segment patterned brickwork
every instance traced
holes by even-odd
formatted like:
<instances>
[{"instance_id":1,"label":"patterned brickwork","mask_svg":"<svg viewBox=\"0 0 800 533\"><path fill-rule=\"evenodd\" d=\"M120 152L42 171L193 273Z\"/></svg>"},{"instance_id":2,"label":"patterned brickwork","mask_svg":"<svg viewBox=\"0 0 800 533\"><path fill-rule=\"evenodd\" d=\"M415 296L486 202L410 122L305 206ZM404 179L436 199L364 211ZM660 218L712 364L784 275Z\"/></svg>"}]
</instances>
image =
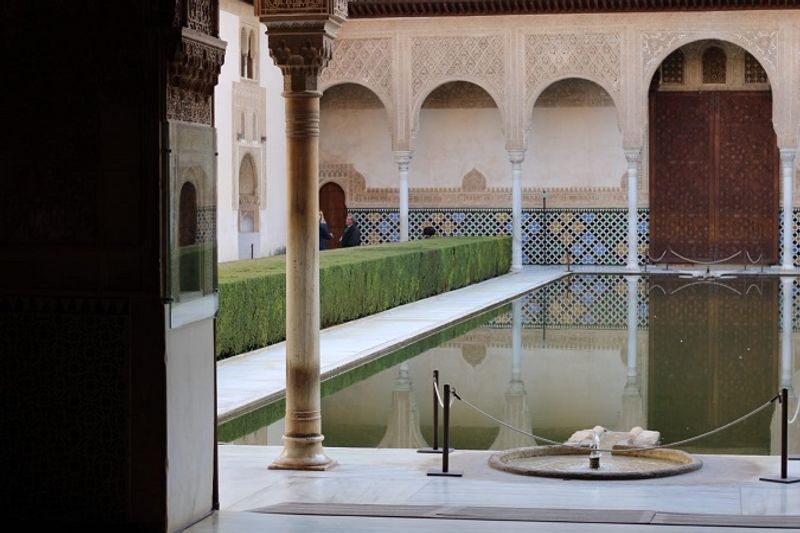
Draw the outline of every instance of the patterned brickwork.
<instances>
[{"instance_id":1,"label":"patterned brickwork","mask_svg":"<svg viewBox=\"0 0 800 533\"><path fill-rule=\"evenodd\" d=\"M523 264L541 264L622 265L626 263L627 249L627 210L621 209L526 209L522 215ZM410 209L409 214L409 236L412 240L422 238L422 229L427 226L433 226L439 235L452 236L511 235L511 209ZM353 209L352 213L361 227L362 237L366 244L374 244L399 241L399 212L393 209ZM648 228L648 209L639 209L639 263L644 264L646 259Z\"/></svg>"}]
</instances>

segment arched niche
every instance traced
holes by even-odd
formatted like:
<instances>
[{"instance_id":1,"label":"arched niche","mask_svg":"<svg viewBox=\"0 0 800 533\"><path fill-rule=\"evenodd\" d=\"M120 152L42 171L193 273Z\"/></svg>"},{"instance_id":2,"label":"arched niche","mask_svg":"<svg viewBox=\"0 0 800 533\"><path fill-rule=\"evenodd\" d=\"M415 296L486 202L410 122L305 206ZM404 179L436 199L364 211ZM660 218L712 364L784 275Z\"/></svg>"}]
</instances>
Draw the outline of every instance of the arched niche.
<instances>
[{"instance_id":1,"label":"arched niche","mask_svg":"<svg viewBox=\"0 0 800 533\"><path fill-rule=\"evenodd\" d=\"M344 83L331 86L324 91L320 104L320 163L324 165L350 164L364 176L369 187L380 188L397 187L397 168L393 160L391 131L388 114L383 102L373 91L361 85L352 83Z\"/></svg>"},{"instance_id":2,"label":"arched niche","mask_svg":"<svg viewBox=\"0 0 800 533\"><path fill-rule=\"evenodd\" d=\"M178 230L178 245L181 247L193 245L197 242L197 211L198 205L196 188L192 183L187 181L181 186L179 201Z\"/></svg>"},{"instance_id":3,"label":"arched niche","mask_svg":"<svg viewBox=\"0 0 800 533\"><path fill-rule=\"evenodd\" d=\"M779 169L777 141L774 126L771 84L766 70L749 52L736 44L718 39L706 39L688 43L671 52L657 68L649 82L648 172L650 214L649 229L650 255L665 262L708 261L728 260L739 263L748 262L747 255L771 263L776 262L778 253ZM679 60L683 61L683 77L676 76Z\"/></svg>"},{"instance_id":4,"label":"arched niche","mask_svg":"<svg viewBox=\"0 0 800 533\"><path fill-rule=\"evenodd\" d=\"M583 78L568 78L553 83L541 92L533 105L530 130L528 136L528 150L523 166L523 181L537 188L580 188L619 187L626 173L627 165L623 149L623 137L619 122L619 114L611 95L597 83Z\"/></svg>"},{"instance_id":5,"label":"arched niche","mask_svg":"<svg viewBox=\"0 0 800 533\"><path fill-rule=\"evenodd\" d=\"M440 85L431 91L421 104L418 126L416 133L414 154L409 182L412 187L422 188L435 187L460 189L465 181L468 185L472 182L468 175L479 173L485 178L484 187L508 187L510 172L500 111L495 100L485 89L474 83L466 81L452 81Z\"/></svg>"},{"instance_id":6,"label":"arched niche","mask_svg":"<svg viewBox=\"0 0 800 533\"><path fill-rule=\"evenodd\" d=\"M259 187L257 170L253 156L245 153L239 166L239 233L246 233L259 231Z\"/></svg>"}]
</instances>

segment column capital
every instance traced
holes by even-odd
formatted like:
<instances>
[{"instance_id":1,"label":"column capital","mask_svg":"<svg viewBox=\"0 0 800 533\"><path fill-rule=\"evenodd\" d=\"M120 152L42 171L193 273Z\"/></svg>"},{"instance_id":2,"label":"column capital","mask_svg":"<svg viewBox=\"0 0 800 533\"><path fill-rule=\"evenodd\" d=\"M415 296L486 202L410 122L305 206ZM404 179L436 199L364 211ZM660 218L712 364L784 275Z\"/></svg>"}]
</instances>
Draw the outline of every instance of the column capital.
<instances>
[{"instance_id":1,"label":"column capital","mask_svg":"<svg viewBox=\"0 0 800 533\"><path fill-rule=\"evenodd\" d=\"M625 157L629 165L635 164L637 165L641 162L642 150L641 148L633 148L629 149L624 150Z\"/></svg>"},{"instance_id":2,"label":"column capital","mask_svg":"<svg viewBox=\"0 0 800 533\"><path fill-rule=\"evenodd\" d=\"M512 164L521 164L524 160L525 150L508 150L509 160Z\"/></svg>"},{"instance_id":3,"label":"column capital","mask_svg":"<svg viewBox=\"0 0 800 533\"><path fill-rule=\"evenodd\" d=\"M341 25L347 17L347 0L307 0L297 7L285 0L254 0L255 13L267 28L268 44L270 54L276 66L280 68L284 77L284 91L289 92L316 91L321 73L331 59L333 41Z\"/></svg>"},{"instance_id":4,"label":"column capital","mask_svg":"<svg viewBox=\"0 0 800 533\"><path fill-rule=\"evenodd\" d=\"M791 163L794 161L796 154L796 149L792 148L779 148L780 158L783 163Z\"/></svg>"},{"instance_id":5,"label":"column capital","mask_svg":"<svg viewBox=\"0 0 800 533\"><path fill-rule=\"evenodd\" d=\"M393 156L395 163L401 166L407 166L409 165L413 155L413 151L408 151L402 150L404 151L393 151Z\"/></svg>"}]
</instances>

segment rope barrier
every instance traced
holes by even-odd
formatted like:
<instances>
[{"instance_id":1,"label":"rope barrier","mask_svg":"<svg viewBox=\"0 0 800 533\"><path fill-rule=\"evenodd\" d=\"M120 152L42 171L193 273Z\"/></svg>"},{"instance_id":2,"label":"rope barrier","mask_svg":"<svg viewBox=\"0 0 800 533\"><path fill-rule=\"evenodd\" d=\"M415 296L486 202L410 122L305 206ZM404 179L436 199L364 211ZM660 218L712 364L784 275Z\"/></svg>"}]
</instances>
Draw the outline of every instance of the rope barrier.
<instances>
[{"instance_id":1,"label":"rope barrier","mask_svg":"<svg viewBox=\"0 0 800 533\"><path fill-rule=\"evenodd\" d=\"M746 252L746 256L749 262L754 265L760 263L763 257L763 251L761 251L761 252L756 260L753 260L751 256L747 250Z\"/></svg>"},{"instance_id":2,"label":"rope barrier","mask_svg":"<svg viewBox=\"0 0 800 533\"><path fill-rule=\"evenodd\" d=\"M674 251L671 247L668 247L672 254L683 260L693 264L704 265L704 266L720 264L728 261L736 257L742 253L742 250L739 251L730 256L723 259L708 262L695 260L690 259L683 256Z\"/></svg>"},{"instance_id":3,"label":"rope barrier","mask_svg":"<svg viewBox=\"0 0 800 533\"><path fill-rule=\"evenodd\" d=\"M781 397L777 394L766 402L750 412L730 422L719 427L699 435L671 443L659 445L635 447L626 447L623 451L640 451L672 447L688 443L715 434L743 421L768 407ZM583 446L571 445L559 442L536 435L514 427L482 410L453 391L453 397L461 401L474 410L501 425L516 432L549 444L553 446L566 447L581 449L587 449ZM597 451L604 452L613 452L622 450L604 449L597 449Z\"/></svg>"},{"instance_id":4,"label":"rope barrier","mask_svg":"<svg viewBox=\"0 0 800 533\"><path fill-rule=\"evenodd\" d=\"M444 404L439 391L438 384L436 379L434 379L433 382L433 387L440 407L444 408Z\"/></svg>"},{"instance_id":5,"label":"rope barrier","mask_svg":"<svg viewBox=\"0 0 800 533\"><path fill-rule=\"evenodd\" d=\"M788 424L793 424L796 420L800 411L800 399L796 399L796 408L794 413L792 417L788 420Z\"/></svg>"},{"instance_id":6,"label":"rope barrier","mask_svg":"<svg viewBox=\"0 0 800 533\"><path fill-rule=\"evenodd\" d=\"M651 262L656 263L660 262L665 256L667 252L667 249L665 249L659 258L655 259L651 256L649 251L648 249L647 256L647 257Z\"/></svg>"}]
</instances>

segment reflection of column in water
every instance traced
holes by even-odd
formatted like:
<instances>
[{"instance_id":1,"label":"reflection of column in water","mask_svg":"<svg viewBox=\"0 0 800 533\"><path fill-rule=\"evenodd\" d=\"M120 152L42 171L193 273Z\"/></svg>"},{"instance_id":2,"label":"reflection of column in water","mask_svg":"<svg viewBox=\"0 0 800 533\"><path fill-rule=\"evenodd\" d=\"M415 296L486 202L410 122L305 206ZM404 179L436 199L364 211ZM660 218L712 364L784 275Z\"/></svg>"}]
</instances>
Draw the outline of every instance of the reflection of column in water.
<instances>
[{"instance_id":1,"label":"reflection of column in water","mask_svg":"<svg viewBox=\"0 0 800 533\"><path fill-rule=\"evenodd\" d=\"M623 394L622 405L621 427L616 428L621 431L625 431L637 426L646 427L643 418L643 399L638 378L637 363L638 319L637 313L638 305L637 297L639 276L626 276L627 286L627 379Z\"/></svg>"},{"instance_id":2,"label":"reflection of column in water","mask_svg":"<svg viewBox=\"0 0 800 533\"><path fill-rule=\"evenodd\" d=\"M425 448L427 444L421 434L419 423L419 417L413 393L413 385L410 378L408 364L405 362L400 365L398 376L394 382L392 393L392 410L385 435L377 446L381 448Z\"/></svg>"},{"instance_id":3,"label":"reflection of column in water","mask_svg":"<svg viewBox=\"0 0 800 533\"><path fill-rule=\"evenodd\" d=\"M503 420L509 425L529 433L533 432L528 407L528 396L521 377L522 337L522 303L519 299L512 302L512 364L511 379L505 395L505 410ZM535 440L501 425L498 435L489 449L506 449L536 445Z\"/></svg>"},{"instance_id":4,"label":"reflection of column in water","mask_svg":"<svg viewBox=\"0 0 800 533\"><path fill-rule=\"evenodd\" d=\"M781 344L780 375L778 389L787 388L789 392L789 400L788 404L790 408L795 406L798 399L792 386L793 352L792 336L793 332L793 315L794 277L781 277L782 298L781 303ZM776 401L771 424L771 453L776 454L780 453L781 431L781 407ZM800 453L800 421L795 421L795 423L789 426L788 433L789 449L790 453ZM791 417L794 411L790 409L789 416Z\"/></svg>"}]
</instances>

